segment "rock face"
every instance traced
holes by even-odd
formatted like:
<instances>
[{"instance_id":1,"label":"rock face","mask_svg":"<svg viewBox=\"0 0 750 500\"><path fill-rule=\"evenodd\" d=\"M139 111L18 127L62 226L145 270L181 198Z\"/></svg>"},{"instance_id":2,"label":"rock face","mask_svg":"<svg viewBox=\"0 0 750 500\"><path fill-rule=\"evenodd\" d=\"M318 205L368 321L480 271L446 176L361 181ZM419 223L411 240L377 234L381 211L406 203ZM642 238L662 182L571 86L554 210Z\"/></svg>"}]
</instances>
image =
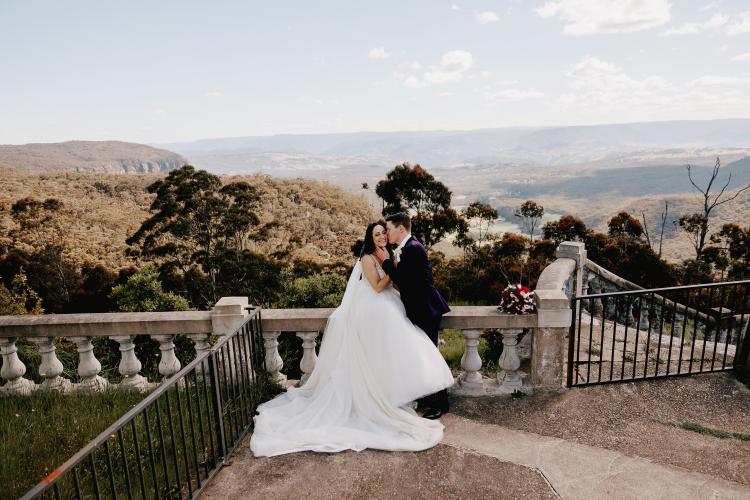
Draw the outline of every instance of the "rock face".
<instances>
[{"instance_id":1,"label":"rock face","mask_svg":"<svg viewBox=\"0 0 750 500\"><path fill-rule=\"evenodd\" d=\"M188 163L187 159L173 152L140 144L115 141L72 141L61 143L14 145L0 145L0 167L33 172L71 172L142 173L164 173L182 166Z\"/></svg>"}]
</instances>

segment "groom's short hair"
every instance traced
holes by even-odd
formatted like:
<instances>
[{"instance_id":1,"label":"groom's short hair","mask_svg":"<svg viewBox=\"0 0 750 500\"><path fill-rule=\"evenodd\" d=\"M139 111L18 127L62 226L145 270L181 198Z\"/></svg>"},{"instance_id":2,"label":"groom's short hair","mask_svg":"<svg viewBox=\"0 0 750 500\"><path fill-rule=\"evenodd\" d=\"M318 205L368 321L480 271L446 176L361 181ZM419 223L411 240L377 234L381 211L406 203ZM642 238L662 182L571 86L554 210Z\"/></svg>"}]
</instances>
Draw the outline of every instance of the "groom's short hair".
<instances>
[{"instance_id":1,"label":"groom's short hair","mask_svg":"<svg viewBox=\"0 0 750 500\"><path fill-rule=\"evenodd\" d=\"M408 214L403 212L398 212L400 213L395 213L390 215L386 217L386 221L389 221L396 226L403 226L407 231L411 231L411 222L410 218Z\"/></svg>"}]
</instances>

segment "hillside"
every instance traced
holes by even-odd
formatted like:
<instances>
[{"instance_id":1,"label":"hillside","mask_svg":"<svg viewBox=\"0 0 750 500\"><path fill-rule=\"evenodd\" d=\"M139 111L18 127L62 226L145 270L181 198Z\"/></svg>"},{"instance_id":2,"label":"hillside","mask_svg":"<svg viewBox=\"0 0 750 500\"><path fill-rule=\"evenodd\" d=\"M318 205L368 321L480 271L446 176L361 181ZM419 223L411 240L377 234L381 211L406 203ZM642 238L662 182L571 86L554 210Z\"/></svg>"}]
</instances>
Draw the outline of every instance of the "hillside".
<instances>
[{"instance_id":1,"label":"hillside","mask_svg":"<svg viewBox=\"0 0 750 500\"><path fill-rule=\"evenodd\" d=\"M166 150L140 144L115 141L70 141L61 143L14 145L0 145L0 167L32 172L80 172L129 173L164 173L188 163L184 157Z\"/></svg>"},{"instance_id":2,"label":"hillside","mask_svg":"<svg viewBox=\"0 0 750 500\"><path fill-rule=\"evenodd\" d=\"M389 166L406 161L421 164L428 168L487 165L528 165L545 166L604 161L621 163L633 154L635 160L650 157L654 151L660 157L725 155L726 151L734 148L745 149L750 147L750 119L725 119L717 120L673 121L558 127L513 127L471 130L448 130L327 134L283 135L210 139L160 145L168 149L183 154L196 166L209 169L220 168L223 173L252 173L258 169L309 170L340 168L356 174L350 166L366 164ZM298 155L291 166L287 154Z\"/></svg>"},{"instance_id":3,"label":"hillside","mask_svg":"<svg viewBox=\"0 0 750 500\"><path fill-rule=\"evenodd\" d=\"M133 263L125 254L125 239L135 231L148 216L148 208L154 196L145 192L146 186L158 179L156 175L127 176L112 174L71 173L35 174L0 168L0 247L10 241L10 231L14 227L9 208L16 200L30 196L38 199L57 198L65 204L60 217L69 243L68 258L79 264L85 262L102 263L113 269ZM256 250L270 253L294 238L299 238L299 245L293 255L320 262L341 260L350 262L350 246L357 238L361 238L366 224L375 214L364 199L327 184L303 179L282 180L264 176L251 176L242 178L261 189L263 203L258 213L262 223L276 221L281 225L267 242L257 244Z\"/></svg>"}]
</instances>

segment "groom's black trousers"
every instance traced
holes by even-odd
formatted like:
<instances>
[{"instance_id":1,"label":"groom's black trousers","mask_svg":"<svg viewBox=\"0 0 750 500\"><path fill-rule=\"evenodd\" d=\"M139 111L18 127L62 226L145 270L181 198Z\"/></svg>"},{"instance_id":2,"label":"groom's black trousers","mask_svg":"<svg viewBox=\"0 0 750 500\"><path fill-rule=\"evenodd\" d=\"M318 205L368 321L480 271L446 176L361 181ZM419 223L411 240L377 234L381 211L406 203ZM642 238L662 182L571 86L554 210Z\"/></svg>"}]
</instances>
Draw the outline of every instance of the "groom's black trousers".
<instances>
[{"instance_id":1,"label":"groom's black trousers","mask_svg":"<svg viewBox=\"0 0 750 500\"><path fill-rule=\"evenodd\" d=\"M422 318L412 321L418 326L427 334L436 347L438 343L439 329L442 317L439 316L435 318ZM434 394L423 397L420 403L431 408L439 409L444 412L449 411L449 403L447 391L448 390L444 389Z\"/></svg>"}]
</instances>

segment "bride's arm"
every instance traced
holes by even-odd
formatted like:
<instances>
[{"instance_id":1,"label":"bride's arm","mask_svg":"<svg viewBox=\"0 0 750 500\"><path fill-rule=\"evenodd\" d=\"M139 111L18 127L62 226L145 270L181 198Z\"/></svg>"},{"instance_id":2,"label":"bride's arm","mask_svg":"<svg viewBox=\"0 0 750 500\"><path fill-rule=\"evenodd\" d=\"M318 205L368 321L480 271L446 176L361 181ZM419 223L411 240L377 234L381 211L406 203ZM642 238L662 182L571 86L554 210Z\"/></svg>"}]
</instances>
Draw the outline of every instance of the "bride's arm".
<instances>
[{"instance_id":1,"label":"bride's arm","mask_svg":"<svg viewBox=\"0 0 750 500\"><path fill-rule=\"evenodd\" d=\"M362 266L363 273L371 286L376 292L380 293L387 287L391 280L388 276L381 279L380 278L376 268L374 257L367 255L363 257Z\"/></svg>"}]
</instances>

